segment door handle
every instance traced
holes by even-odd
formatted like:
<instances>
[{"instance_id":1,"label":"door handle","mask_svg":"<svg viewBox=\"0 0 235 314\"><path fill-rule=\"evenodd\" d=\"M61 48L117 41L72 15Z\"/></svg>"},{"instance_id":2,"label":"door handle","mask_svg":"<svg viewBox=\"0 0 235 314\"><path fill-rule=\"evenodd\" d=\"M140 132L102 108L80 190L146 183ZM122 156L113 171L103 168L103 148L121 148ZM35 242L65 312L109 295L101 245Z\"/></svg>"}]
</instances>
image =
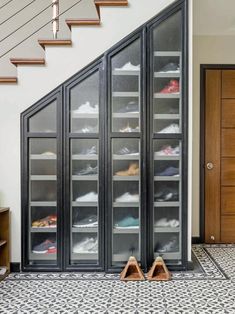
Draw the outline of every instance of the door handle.
<instances>
[{"instance_id":1,"label":"door handle","mask_svg":"<svg viewBox=\"0 0 235 314\"><path fill-rule=\"evenodd\" d=\"M206 166L208 170L212 170L214 167L214 166L212 162L208 162L206 165Z\"/></svg>"}]
</instances>

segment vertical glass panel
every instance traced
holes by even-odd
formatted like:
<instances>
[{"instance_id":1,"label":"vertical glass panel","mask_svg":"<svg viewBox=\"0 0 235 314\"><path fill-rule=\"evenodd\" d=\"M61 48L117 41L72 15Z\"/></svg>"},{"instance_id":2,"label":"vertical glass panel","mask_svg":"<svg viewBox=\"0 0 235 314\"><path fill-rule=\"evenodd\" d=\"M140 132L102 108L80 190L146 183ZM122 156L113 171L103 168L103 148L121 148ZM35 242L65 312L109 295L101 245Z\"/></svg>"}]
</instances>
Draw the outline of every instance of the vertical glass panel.
<instances>
[{"instance_id":1,"label":"vertical glass panel","mask_svg":"<svg viewBox=\"0 0 235 314\"><path fill-rule=\"evenodd\" d=\"M141 46L140 38L131 44L113 57L112 58L112 132L121 132L125 133L134 132L140 132L140 78L141 70L140 72L141 64Z\"/></svg>"},{"instance_id":2,"label":"vertical glass panel","mask_svg":"<svg viewBox=\"0 0 235 314\"><path fill-rule=\"evenodd\" d=\"M56 139L37 138L35 139L30 139L29 148L29 198L29 260L33 263L42 263L46 260L56 260L57 250L57 158Z\"/></svg>"},{"instance_id":3,"label":"vertical glass panel","mask_svg":"<svg viewBox=\"0 0 235 314\"><path fill-rule=\"evenodd\" d=\"M113 183L113 193L112 226L113 230L112 241L112 261L113 265L123 263L127 261L130 255L134 255L139 261L140 257L140 225L141 221L140 212L140 190L141 186L140 179L141 175L140 170L140 143L139 139L129 139L123 138L121 139L113 139L112 143L113 163L112 161Z\"/></svg>"},{"instance_id":4,"label":"vertical glass panel","mask_svg":"<svg viewBox=\"0 0 235 314\"><path fill-rule=\"evenodd\" d=\"M99 118L98 120L99 114L99 71L96 72L79 83L74 87L70 91L70 122L71 120L70 128L71 133L97 133L99 128Z\"/></svg>"},{"instance_id":5,"label":"vertical glass panel","mask_svg":"<svg viewBox=\"0 0 235 314\"><path fill-rule=\"evenodd\" d=\"M153 228L154 232L153 237L154 253L155 257L161 254L167 260L177 260L181 259L181 190L181 142L178 140L159 139L154 141L153 145L154 149L153 157L154 159L154 180L153 184L154 188L153 203L154 203L153 214Z\"/></svg>"},{"instance_id":6,"label":"vertical glass panel","mask_svg":"<svg viewBox=\"0 0 235 314\"><path fill-rule=\"evenodd\" d=\"M54 101L53 102L38 112L29 119L29 132L43 132L47 133L56 132L57 130L56 124L57 118L57 103L58 102Z\"/></svg>"},{"instance_id":7,"label":"vertical glass panel","mask_svg":"<svg viewBox=\"0 0 235 314\"><path fill-rule=\"evenodd\" d=\"M182 57L181 54L182 46L181 35L181 12L178 12L164 21L154 29L153 34L154 41L153 45L154 49L152 59L153 57L153 127L153 131L156 133L170 134L175 133L181 133L182 126L181 125L181 75L182 71L181 62Z\"/></svg>"},{"instance_id":8,"label":"vertical glass panel","mask_svg":"<svg viewBox=\"0 0 235 314\"><path fill-rule=\"evenodd\" d=\"M70 172L71 180L71 260L71 264L88 263L86 262L98 264L98 232L99 210L98 201L99 179L98 172L99 174L98 151L99 140L93 139L71 139L71 159L70 164L71 174Z\"/></svg>"}]
</instances>

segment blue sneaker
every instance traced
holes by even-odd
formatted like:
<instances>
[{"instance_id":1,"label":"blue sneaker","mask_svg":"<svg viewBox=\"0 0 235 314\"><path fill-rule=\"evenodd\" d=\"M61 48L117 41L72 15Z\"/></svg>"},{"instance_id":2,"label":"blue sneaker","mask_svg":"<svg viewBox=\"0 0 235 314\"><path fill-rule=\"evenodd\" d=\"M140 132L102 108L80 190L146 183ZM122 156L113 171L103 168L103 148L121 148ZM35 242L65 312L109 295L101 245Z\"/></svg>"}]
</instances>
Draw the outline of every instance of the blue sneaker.
<instances>
[{"instance_id":1,"label":"blue sneaker","mask_svg":"<svg viewBox=\"0 0 235 314\"><path fill-rule=\"evenodd\" d=\"M123 218L122 220L115 224L115 228L138 228L139 226L139 218L134 218L130 216Z\"/></svg>"},{"instance_id":2,"label":"blue sneaker","mask_svg":"<svg viewBox=\"0 0 235 314\"><path fill-rule=\"evenodd\" d=\"M173 167L169 167L164 170L164 171L156 173L157 176L178 176L179 174L179 168Z\"/></svg>"},{"instance_id":3,"label":"blue sneaker","mask_svg":"<svg viewBox=\"0 0 235 314\"><path fill-rule=\"evenodd\" d=\"M33 251L33 253L41 254L50 253L54 253L56 250L57 245L56 241L46 240L45 241L38 245L34 246Z\"/></svg>"}]
</instances>

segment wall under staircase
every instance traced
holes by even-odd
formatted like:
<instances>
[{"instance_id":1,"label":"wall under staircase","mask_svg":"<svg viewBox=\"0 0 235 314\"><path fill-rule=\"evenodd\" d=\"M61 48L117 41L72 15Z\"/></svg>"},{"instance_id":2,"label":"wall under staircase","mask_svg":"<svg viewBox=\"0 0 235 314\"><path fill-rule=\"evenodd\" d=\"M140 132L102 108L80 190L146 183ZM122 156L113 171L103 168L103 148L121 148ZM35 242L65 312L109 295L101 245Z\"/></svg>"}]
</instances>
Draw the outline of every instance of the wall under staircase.
<instances>
[{"instance_id":1,"label":"wall under staircase","mask_svg":"<svg viewBox=\"0 0 235 314\"><path fill-rule=\"evenodd\" d=\"M83 26L73 27L71 32L72 46L58 47L46 47L45 52L46 66L18 66L17 70L18 74L18 84L14 85L8 84L0 85L0 206L10 206L12 210L12 214L11 218L12 224L12 258L12 262L20 262L21 252L20 246L21 226L20 173L20 113L30 106L57 86L73 75L143 23L154 16L165 7L175 1L173 0L150 0L146 1L140 0L129 0L129 5L126 7L101 7L101 26ZM191 230L189 227L189 236L191 239ZM189 249L189 259L191 259L191 254ZM90 16L94 15L94 11L92 11ZM189 212L189 220L191 216Z\"/></svg>"}]
</instances>

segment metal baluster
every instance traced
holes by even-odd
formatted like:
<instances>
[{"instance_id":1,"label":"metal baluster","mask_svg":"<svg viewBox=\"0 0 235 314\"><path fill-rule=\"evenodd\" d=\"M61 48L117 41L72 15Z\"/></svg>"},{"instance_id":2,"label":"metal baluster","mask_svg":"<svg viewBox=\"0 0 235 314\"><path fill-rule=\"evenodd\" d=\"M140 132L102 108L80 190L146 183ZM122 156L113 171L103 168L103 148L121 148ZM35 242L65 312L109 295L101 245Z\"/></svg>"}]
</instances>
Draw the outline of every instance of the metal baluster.
<instances>
[{"instance_id":1,"label":"metal baluster","mask_svg":"<svg viewBox=\"0 0 235 314\"><path fill-rule=\"evenodd\" d=\"M53 36L55 40L57 38L57 34L59 30L59 0L52 0L52 7L53 11L52 20L52 26Z\"/></svg>"}]
</instances>

